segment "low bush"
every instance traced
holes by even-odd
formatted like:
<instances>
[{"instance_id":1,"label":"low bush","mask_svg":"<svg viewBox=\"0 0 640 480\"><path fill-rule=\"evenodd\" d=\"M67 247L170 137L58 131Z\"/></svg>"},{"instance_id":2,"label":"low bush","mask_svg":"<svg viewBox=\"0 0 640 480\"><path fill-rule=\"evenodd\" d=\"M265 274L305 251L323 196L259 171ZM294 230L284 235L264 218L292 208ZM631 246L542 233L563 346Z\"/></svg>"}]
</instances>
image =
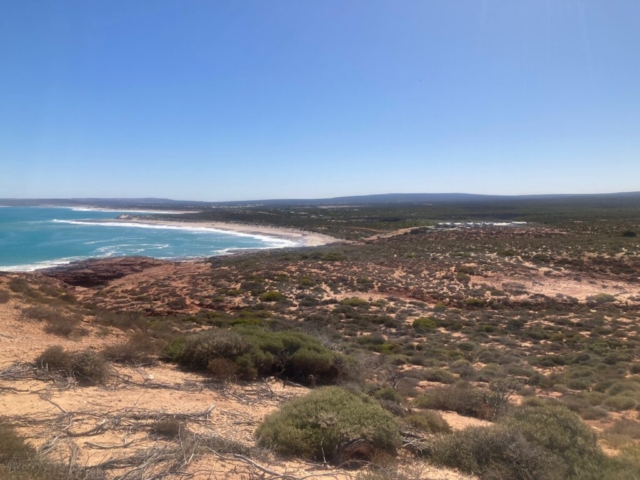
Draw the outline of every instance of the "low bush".
<instances>
[{"instance_id":1,"label":"low bush","mask_svg":"<svg viewBox=\"0 0 640 480\"><path fill-rule=\"evenodd\" d=\"M62 346L56 345L57 346L52 346L47 349L40 355L36 359L36 365L41 369L54 372L71 372L72 360L71 355L67 352L66 352Z\"/></svg>"},{"instance_id":2,"label":"low bush","mask_svg":"<svg viewBox=\"0 0 640 480\"><path fill-rule=\"evenodd\" d=\"M460 414L471 416L482 419L492 419L495 413L494 410L487 401L487 396L484 392L465 383L460 383L449 386L436 388L418 396L414 401L414 407L437 410L447 410L454 411Z\"/></svg>"},{"instance_id":3,"label":"low bush","mask_svg":"<svg viewBox=\"0 0 640 480\"><path fill-rule=\"evenodd\" d=\"M394 453L399 441L398 427L392 416L367 396L354 393L339 387L325 387L313 391L304 397L298 398L286 404L279 410L267 416L256 432L259 444L274 449L280 453L294 455L316 460L328 459L337 453L340 446L347 442L361 439L370 443L377 450Z\"/></svg>"},{"instance_id":4,"label":"low bush","mask_svg":"<svg viewBox=\"0 0 640 480\"><path fill-rule=\"evenodd\" d=\"M451 384L455 383L458 379L455 375L446 370L440 369L427 369L424 374L424 379L428 381L442 383L447 384Z\"/></svg>"},{"instance_id":5,"label":"low bush","mask_svg":"<svg viewBox=\"0 0 640 480\"><path fill-rule=\"evenodd\" d=\"M482 480L598 480L602 479L637 480L640 463L640 450L633 444L623 449L624 453L614 458L606 457L597 446L595 432L565 407L537 401L540 406L528 406L517 409L496 425L488 427L473 427L447 435L438 436L426 451L433 463L457 469L476 476Z\"/></svg>"},{"instance_id":6,"label":"low bush","mask_svg":"<svg viewBox=\"0 0 640 480\"><path fill-rule=\"evenodd\" d=\"M476 475L482 480L560 480L564 478L560 473L562 469L561 461L552 454L541 447L530 442L519 432L500 426L472 427L447 435L438 436L430 447L430 460L436 464L461 470L463 472Z\"/></svg>"},{"instance_id":7,"label":"low bush","mask_svg":"<svg viewBox=\"0 0 640 480\"><path fill-rule=\"evenodd\" d=\"M437 325L436 321L432 318L428 318L420 317L422 318L415 319L412 324L413 328L419 333L425 333L436 329Z\"/></svg>"},{"instance_id":8,"label":"low bush","mask_svg":"<svg viewBox=\"0 0 640 480\"><path fill-rule=\"evenodd\" d=\"M240 325L229 330L213 329L182 339L177 339L164 350L171 353L170 357L186 368L197 370L208 370L213 359L226 359L236 364L237 368L236 373L239 378L245 380L252 380L259 376L277 375L299 382L324 384L333 383L339 378L344 378L347 369L352 371L348 358L337 354L326 348L316 339L300 332L288 331L270 332L258 326ZM219 361L212 364L214 371L223 366Z\"/></svg>"},{"instance_id":9,"label":"low bush","mask_svg":"<svg viewBox=\"0 0 640 480\"><path fill-rule=\"evenodd\" d=\"M259 297L260 300L264 302L280 302L285 300L287 298L281 292L275 291L269 291L262 293Z\"/></svg>"},{"instance_id":10,"label":"low bush","mask_svg":"<svg viewBox=\"0 0 640 480\"><path fill-rule=\"evenodd\" d=\"M355 307L362 306L367 306L369 302L367 300L360 298L356 297L352 297L350 298L346 298L344 299L340 302L342 305Z\"/></svg>"},{"instance_id":11,"label":"low bush","mask_svg":"<svg viewBox=\"0 0 640 480\"><path fill-rule=\"evenodd\" d=\"M67 337L76 332L79 324L81 323L82 317L78 315L66 315L56 310L41 306L26 307L22 312L22 317L28 319L46 323L45 331L52 334Z\"/></svg>"},{"instance_id":12,"label":"low bush","mask_svg":"<svg viewBox=\"0 0 640 480\"><path fill-rule=\"evenodd\" d=\"M471 298L467 299L466 304L469 307L481 307L485 305L485 300L480 298Z\"/></svg>"},{"instance_id":13,"label":"low bush","mask_svg":"<svg viewBox=\"0 0 640 480\"><path fill-rule=\"evenodd\" d=\"M102 355L92 350L88 349L83 351L71 353L65 351L63 347L59 346L51 346L36 358L36 364L39 368L54 372L60 372L67 376L75 377L80 383L91 384L100 384L105 383L109 375L109 371L107 363Z\"/></svg>"},{"instance_id":14,"label":"low bush","mask_svg":"<svg viewBox=\"0 0 640 480\"><path fill-rule=\"evenodd\" d=\"M401 403L403 399L401 395L397 391L391 387L387 387L379 390L374 394L375 399L390 401L397 403Z\"/></svg>"},{"instance_id":15,"label":"low bush","mask_svg":"<svg viewBox=\"0 0 640 480\"><path fill-rule=\"evenodd\" d=\"M409 425L424 432L433 434L438 433L447 433L451 432L451 428L446 421L438 412L430 410L424 410L406 416L404 419Z\"/></svg>"},{"instance_id":16,"label":"low bush","mask_svg":"<svg viewBox=\"0 0 640 480\"><path fill-rule=\"evenodd\" d=\"M247 353L251 350L251 344L241 335L235 332L219 329L213 329L186 338L182 350L177 356L177 360L181 365L194 370L206 370L210 361L215 358L226 358L234 360L239 357Z\"/></svg>"},{"instance_id":17,"label":"low bush","mask_svg":"<svg viewBox=\"0 0 640 480\"><path fill-rule=\"evenodd\" d=\"M588 297L587 300L593 301L599 304L602 304L615 302L616 298L612 295L604 293L599 293L599 294L592 296Z\"/></svg>"},{"instance_id":18,"label":"low bush","mask_svg":"<svg viewBox=\"0 0 640 480\"><path fill-rule=\"evenodd\" d=\"M547 450L562 459L568 472L572 475L576 470L576 466L587 458L595 458L600 452L597 443L597 437L593 429L584 423L576 414L561 406L546 405L539 407L524 407L516 409L503 420L503 425L522 434L527 440Z\"/></svg>"},{"instance_id":19,"label":"low bush","mask_svg":"<svg viewBox=\"0 0 640 480\"><path fill-rule=\"evenodd\" d=\"M605 406L614 411L624 411L633 409L637 406L637 402L635 398L622 394L616 395L606 399L603 403Z\"/></svg>"},{"instance_id":20,"label":"low bush","mask_svg":"<svg viewBox=\"0 0 640 480\"><path fill-rule=\"evenodd\" d=\"M72 361L71 369L73 374L80 383L93 384L101 384L105 383L109 375L109 371L107 363L101 354L92 350L88 349L83 351L75 353L71 355Z\"/></svg>"},{"instance_id":21,"label":"low bush","mask_svg":"<svg viewBox=\"0 0 640 480\"><path fill-rule=\"evenodd\" d=\"M130 336L127 342L106 347L102 353L107 360L118 363L139 365L143 364L147 364L153 361L153 356L158 350L156 342L147 335L140 332L136 332Z\"/></svg>"}]
</instances>

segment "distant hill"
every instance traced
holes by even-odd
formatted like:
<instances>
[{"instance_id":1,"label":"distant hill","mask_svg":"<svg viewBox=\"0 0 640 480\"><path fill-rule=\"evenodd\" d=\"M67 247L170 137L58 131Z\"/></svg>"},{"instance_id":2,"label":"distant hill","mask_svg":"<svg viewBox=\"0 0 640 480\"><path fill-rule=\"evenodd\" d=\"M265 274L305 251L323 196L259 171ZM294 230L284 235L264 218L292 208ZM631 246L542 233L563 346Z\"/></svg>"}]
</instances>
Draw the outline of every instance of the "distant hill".
<instances>
[{"instance_id":1,"label":"distant hill","mask_svg":"<svg viewBox=\"0 0 640 480\"><path fill-rule=\"evenodd\" d=\"M85 206L101 208L179 209L192 210L207 208L241 206L320 206L414 204L477 204L532 203L548 204L553 203L569 205L599 205L604 207L618 205L640 204L640 192L625 192L606 194L567 194L510 196L506 195L487 195L456 193L396 193L352 196L318 199L277 199L223 202L190 201L156 198L113 198L31 199L0 199L0 206Z\"/></svg>"}]
</instances>

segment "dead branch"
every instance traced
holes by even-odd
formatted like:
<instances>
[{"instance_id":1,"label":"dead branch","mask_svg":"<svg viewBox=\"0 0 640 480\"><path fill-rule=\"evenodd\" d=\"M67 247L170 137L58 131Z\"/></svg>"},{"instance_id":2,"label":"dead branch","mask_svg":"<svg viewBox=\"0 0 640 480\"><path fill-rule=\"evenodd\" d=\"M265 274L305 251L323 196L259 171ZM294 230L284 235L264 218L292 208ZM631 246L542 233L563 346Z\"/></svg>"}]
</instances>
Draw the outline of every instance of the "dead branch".
<instances>
[{"instance_id":1,"label":"dead branch","mask_svg":"<svg viewBox=\"0 0 640 480\"><path fill-rule=\"evenodd\" d=\"M274 480L278 479L287 480L304 480L309 478L328 477L336 478L335 474L326 473L312 474L302 477L296 477L296 476L284 473L280 473L269 469L242 455L238 454L223 455L212 449L207 448L205 449L214 454L218 459L226 461L231 461L235 460L246 464L260 471L264 474L270 475L270 477L262 477L266 480Z\"/></svg>"}]
</instances>

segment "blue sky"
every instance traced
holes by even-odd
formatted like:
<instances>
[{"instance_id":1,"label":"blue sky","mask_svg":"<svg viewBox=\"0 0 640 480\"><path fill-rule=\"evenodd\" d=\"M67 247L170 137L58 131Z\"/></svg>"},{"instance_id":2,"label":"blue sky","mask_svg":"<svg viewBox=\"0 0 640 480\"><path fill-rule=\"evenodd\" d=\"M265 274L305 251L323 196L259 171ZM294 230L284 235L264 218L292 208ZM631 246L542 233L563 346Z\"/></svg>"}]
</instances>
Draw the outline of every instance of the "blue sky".
<instances>
[{"instance_id":1,"label":"blue sky","mask_svg":"<svg viewBox=\"0 0 640 480\"><path fill-rule=\"evenodd\" d=\"M509 194L640 191L640 2L636 0L418 0L215 1L175 0L34 1L20 0L0 5L0 197L158 197L201 200L332 197L341 195L400 192L455 192Z\"/></svg>"}]
</instances>

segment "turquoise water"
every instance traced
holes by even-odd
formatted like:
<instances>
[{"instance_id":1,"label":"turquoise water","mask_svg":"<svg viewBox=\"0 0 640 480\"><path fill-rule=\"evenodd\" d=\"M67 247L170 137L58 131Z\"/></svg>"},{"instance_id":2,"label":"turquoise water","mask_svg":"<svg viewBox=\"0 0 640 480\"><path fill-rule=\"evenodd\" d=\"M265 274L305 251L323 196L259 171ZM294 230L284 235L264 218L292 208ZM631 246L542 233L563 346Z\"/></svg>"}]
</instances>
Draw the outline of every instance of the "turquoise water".
<instances>
[{"instance_id":1,"label":"turquoise water","mask_svg":"<svg viewBox=\"0 0 640 480\"><path fill-rule=\"evenodd\" d=\"M28 271L95 257L113 257L133 255L141 255L164 259L185 259L224 254L237 249L251 249L274 248L293 245L290 241L263 236L230 233L212 229L200 228L117 223L98 223L106 219L115 219L123 211L102 211L62 208L0 207L0 270L11 271Z\"/></svg>"}]
</instances>

